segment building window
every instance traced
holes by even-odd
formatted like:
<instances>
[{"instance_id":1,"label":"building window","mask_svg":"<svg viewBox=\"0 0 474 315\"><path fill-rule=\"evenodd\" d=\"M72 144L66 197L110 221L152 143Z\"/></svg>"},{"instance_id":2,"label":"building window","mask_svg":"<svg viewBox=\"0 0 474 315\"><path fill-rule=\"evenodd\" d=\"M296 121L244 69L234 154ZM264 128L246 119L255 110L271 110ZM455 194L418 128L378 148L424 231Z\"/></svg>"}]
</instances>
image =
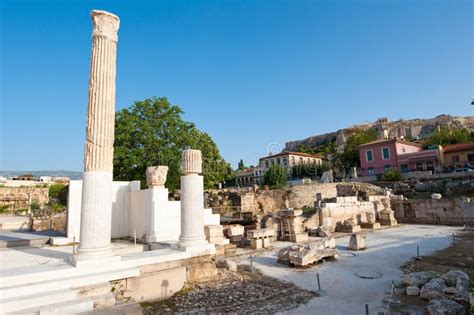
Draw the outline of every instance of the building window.
<instances>
[{"instance_id":1,"label":"building window","mask_svg":"<svg viewBox=\"0 0 474 315\"><path fill-rule=\"evenodd\" d=\"M453 154L452 159L453 164L459 163L460 159L459 160L459 155L454 155Z\"/></svg>"},{"instance_id":2,"label":"building window","mask_svg":"<svg viewBox=\"0 0 474 315\"><path fill-rule=\"evenodd\" d=\"M296 164L295 163L295 157L293 156L292 155L291 160L292 165Z\"/></svg>"},{"instance_id":3,"label":"building window","mask_svg":"<svg viewBox=\"0 0 474 315\"><path fill-rule=\"evenodd\" d=\"M402 147L402 153L406 153L406 151L405 147Z\"/></svg>"},{"instance_id":4,"label":"building window","mask_svg":"<svg viewBox=\"0 0 474 315\"><path fill-rule=\"evenodd\" d=\"M375 175L375 171L373 167L369 167L371 168L368 168L368 175L371 176Z\"/></svg>"},{"instance_id":5,"label":"building window","mask_svg":"<svg viewBox=\"0 0 474 315\"><path fill-rule=\"evenodd\" d=\"M269 167L269 163L268 160L265 160L265 167L268 168Z\"/></svg>"},{"instance_id":6,"label":"building window","mask_svg":"<svg viewBox=\"0 0 474 315\"><path fill-rule=\"evenodd\" d=\"M287 158L284 158L283 160L283 164L285 167L288 166L288 162Z\"/></svg>"},{"instance_id":7,"label":"building window","mask_svg":"<svg viewBox=\"0 0 474 315\"><path fill-rule=\"evenodd\" d=\"M299 160L299 161L302 165L303 161L303 157L300 157Z\"/></svg>"},{"instance_id":8,"label":"building window","mask_svg":"<svg viewBox=\"0 0 474 315\"><path fill-rule=\"evenodd\" d=\"M387 146L386 148L382 148L382 156L384 160L386 160L390 159L390 154L389 149Z\"/></svg>"},{"instance_id":9,"label":"building window","mask_svg":"<svg viewBox=\"0 0 474 315\"><path fill-rule=\"evenodd\" d=\"M470 163L474 163L474 154L468 154L467 157L468 162Z\"/></svg>"},{"instance_id":10,"label":"building window","mask_svg":"<svg viewBox=\"0 0 474 315\"><path fill-rule=\"evenodd\" d=\"M391 166L389 165L385 165L384 168L384 172L389 171L391 168Z\"/></svg>"},{"instance_id":11,"label":"building window","mask_svg":"<svg viewBox=\"0 0 474 315\"><path fill-rule=\"evenodd\" d=\"M368 162L373 161L373 151L371 150L367 150L366 153L366 159Z\"/></svg>"},{"instance_id":12,"label":"building window","mask_svg":"<svg viewBox=\"0 0 474 315\"><path fill-rule=\"evenodd\" d=\"M280 158L277 158L276 162L277 161L276 163L279 165L280 165Z\"/></svg>"}]
</instances>

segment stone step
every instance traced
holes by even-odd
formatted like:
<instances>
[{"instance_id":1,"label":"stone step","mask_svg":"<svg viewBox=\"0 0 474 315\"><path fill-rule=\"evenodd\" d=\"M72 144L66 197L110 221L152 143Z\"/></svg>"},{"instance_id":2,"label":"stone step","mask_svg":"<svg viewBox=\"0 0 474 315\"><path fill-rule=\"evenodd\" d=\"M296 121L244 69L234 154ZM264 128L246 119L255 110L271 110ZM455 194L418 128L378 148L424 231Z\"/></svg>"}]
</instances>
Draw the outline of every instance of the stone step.
<instances>
[{"instance_id":1,"label":"stone step","mask_svg":"<svg viewBox=\"0 0 474 315\"><path fill-rule=\"evenodd\" d=\"M0 305L6 299L28 295L37 292L49 292L62 289L75 288L106 282L113 280L139 276L139 270L136 268L127 268L125 269L119 269L107 272L108 271L101 271L93 273L88 269L88 274L73 272L78 270L76 269L71 270L69 275L64 275L59 278L55 277L52 279L47 280L43 277L36 274L30 275L30 280L26 283L16 284L16 282L12 282L14 285L6 287L0 288ZM7 279L1 279L5 281L8 280L8 276Z\"/></svg>"},{"instance_id":2,"label":"stone step","mask_svg":"<svg viewBox=\"0 0 474 315\"><path fill-rule=\"evenodd\" d=\"M7 248L25 246L42 247L46 245L50 238L48 237L43 237L45 238L24 239L16 238L18 239L0 240L0 248Z\"/></svg>"},{"instance_id":3,"label":"stone step","mask_svg":"<svg viewBox=\"0 0 474 315\"><path fill-rule=\"evenodd\" d=\"M42 307L35 308L31 308L17 312L9 313L6 315L56 315L73 314L86 313L94 309L93 303L92 299L78 299L57 303Z\"/></svg>"},{"instance_id":4,"label":"stone step","mask_svg":"<svg viewBox=\"0 0 474 315\"><path fill-rule=\"evenodd\" d=\"M50 291L38 291L33 294L22 294L21 296L17 296L8 298L3 298L3 295L0 293L1 298L0 302L0 313L4 314L5 313L17 312L30 309L39 309L40 307L53 305L58 303L76 300L77 298L76 292L70 289L60 289L62 290Z\"/></svg>"},{"instance_id":5,"label":"stone step","mask_svg":"<svg viewBox=\"0 0 474 315\"><path fill-rule=\"evenodd\" d=\"M70 278L77 278L94 275L103 275L115 272L124 273L128 275L129 273L138 275L138 268L127 266L127 263L122 262L111 264L100 264L92 268L84 267L78 268L71 265L54 266L38 266L25 268L21 268L6 270L0 270L0 289L10 287L28 284L28 285L57 280L62 280Z\"/></svg>"}]
</instances>

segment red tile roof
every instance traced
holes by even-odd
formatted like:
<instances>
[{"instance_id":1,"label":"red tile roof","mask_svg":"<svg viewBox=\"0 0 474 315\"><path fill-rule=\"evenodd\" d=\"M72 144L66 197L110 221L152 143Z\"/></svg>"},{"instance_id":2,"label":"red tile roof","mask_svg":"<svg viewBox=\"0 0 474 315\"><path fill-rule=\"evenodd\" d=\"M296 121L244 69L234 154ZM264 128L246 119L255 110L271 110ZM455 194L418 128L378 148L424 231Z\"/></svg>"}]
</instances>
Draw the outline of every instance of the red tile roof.
<instances>
[{"instance_id":1,"label":"red tile roof","mask_svg":"<svg viewBox=\"0 0 474 315\"><path fill-rule=\"evenodd\" d=\"M474 142L468 142L470 143L457 144L449 145L445 147L443 151L446 153L452 152L456 152L468 150L474 150Z\"/></svg>"}]
</instances>

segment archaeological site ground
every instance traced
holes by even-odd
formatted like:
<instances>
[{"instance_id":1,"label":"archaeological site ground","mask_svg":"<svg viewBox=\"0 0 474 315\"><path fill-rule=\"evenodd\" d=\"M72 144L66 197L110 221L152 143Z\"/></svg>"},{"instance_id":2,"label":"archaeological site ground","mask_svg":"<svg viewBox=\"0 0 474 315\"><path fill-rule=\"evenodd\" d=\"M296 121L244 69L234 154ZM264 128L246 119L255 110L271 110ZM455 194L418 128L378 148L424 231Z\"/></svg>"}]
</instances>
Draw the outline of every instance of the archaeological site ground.
<instances>
[{"instance_id":1,"label":"archaeological site ground","mask_svg":"<svg viewBox=\"0 0 474 315\"><path fill-rule=\"evenodd\" d=\"M136 32L130 25L133 21L102 10L93 10L90 14L92 29L88 91L83 150L83 169L76 177L13 173L3 172L0 177L0 314L353 314L393 314L466 315L474 312L474 118L443 115L431 119L390 122L387 118L288 143L277 152L267 152L252 167L241 158L236 171L221 156L210 136L181 118L181 109L170 104L166 98L151 97L117 113L117 71L120 67L119 34ZM299 127L297 121L288 121L279 128ZM136 24L146 23L145 18L135 20ZM320 115L317 120L330 119Z\"/></svg>"}]
</instances>

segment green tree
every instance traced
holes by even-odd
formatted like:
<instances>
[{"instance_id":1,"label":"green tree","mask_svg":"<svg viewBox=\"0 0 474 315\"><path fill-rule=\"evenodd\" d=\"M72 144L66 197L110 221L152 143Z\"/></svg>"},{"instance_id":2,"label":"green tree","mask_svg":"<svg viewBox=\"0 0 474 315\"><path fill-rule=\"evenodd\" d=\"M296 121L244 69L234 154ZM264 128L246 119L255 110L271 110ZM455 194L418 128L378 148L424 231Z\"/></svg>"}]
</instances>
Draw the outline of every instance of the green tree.
<instances>
[{"instance_id":1,"label":"green tree","mask_svg":"<svg viewBox=\"0 0 474 315\"><path fill-rule=\"evenodd\" d=\"M273 165L268 169L264 175L264 185L268 185L269 187L273 189L277 189L283 187L287 184L287 170L279 165L275 164L276 165Z\"/></svg>"},{"instance_id":2,"label":"green tree","mask_svg":"<svg viewBox=\"0 0 474 315\"><path fill-rule=\"evenodd\" d=\"M436 131L431 137L427 138L424 142L425 146L432 145L438 145L445 146L453 144L466 143L471 141L471 135L468 129L463 128L447 126L440 126Z\"/></svg>"},{"instance_id":3,"label":"green tree","mask_svg":"<svg viewBox=\"0 0 474 315\"><path fill-rule=\"evenodd\" d=\"M238 163L238 170L243 170L245 167L243 160L244 159L240 159L240 161Z\"/></svg>"},{"instance_id":4,"label":"green tree","mask_svg":"<svg viewBox=\"0 0 474 315\"><path fill-rule=\"evenodd\" d=\"M48 195L49 193L49 198L58 198L60 192L65 186L64 184L56 183L49 186L49 188Z\"/></svg>"},{"instance_id":5,"label":"green tree","mask_svg":"<svg viewBox=\"0 0 474 315\"><path fill-rule=\"evenodd\" d=\"M353 135L348 138L345 146L342 152L338 154L337 160L341 169L345 170L349 170L350 168L355 166L360 167L359 152L358 146L375 140L377 139L377 133L374 128L370 128L366 130L359 129L354 131Z\"/></svg>"},{"instance_id":6,"label":"green tree","mask_svg":"<svg viewBox=\"0 0 474 315\"><path fill-rule=\"evenodd\" d=\"M62 205L67 205L68 189L69 186L63 184L57 183L50 186L49 187L49 198L54 202L58 203Z\"/></svg>"},{"instance_id":7,"label":"green tree","mask_svg":"<svg viewBox=\"0 0 474 315\"><path fill-rule=\"evenodd\" d=\"M141 180L143 186L146 182L146 167L154 165L167 165L169 169L166 186L172 191L180 187L180 165L182 151L188 148L202 150L204 183L206 188L214 187L220 182L227 180L231 175L231 167L221 156L215 143L208 134L198 130L193 123L185 121L181 117L184 112L180 107L170 104L166 98L159 98L155 97L136 102L129 108L124 109L116 113L114 155L114 180Z\"/></svg>"}]
</instances>

